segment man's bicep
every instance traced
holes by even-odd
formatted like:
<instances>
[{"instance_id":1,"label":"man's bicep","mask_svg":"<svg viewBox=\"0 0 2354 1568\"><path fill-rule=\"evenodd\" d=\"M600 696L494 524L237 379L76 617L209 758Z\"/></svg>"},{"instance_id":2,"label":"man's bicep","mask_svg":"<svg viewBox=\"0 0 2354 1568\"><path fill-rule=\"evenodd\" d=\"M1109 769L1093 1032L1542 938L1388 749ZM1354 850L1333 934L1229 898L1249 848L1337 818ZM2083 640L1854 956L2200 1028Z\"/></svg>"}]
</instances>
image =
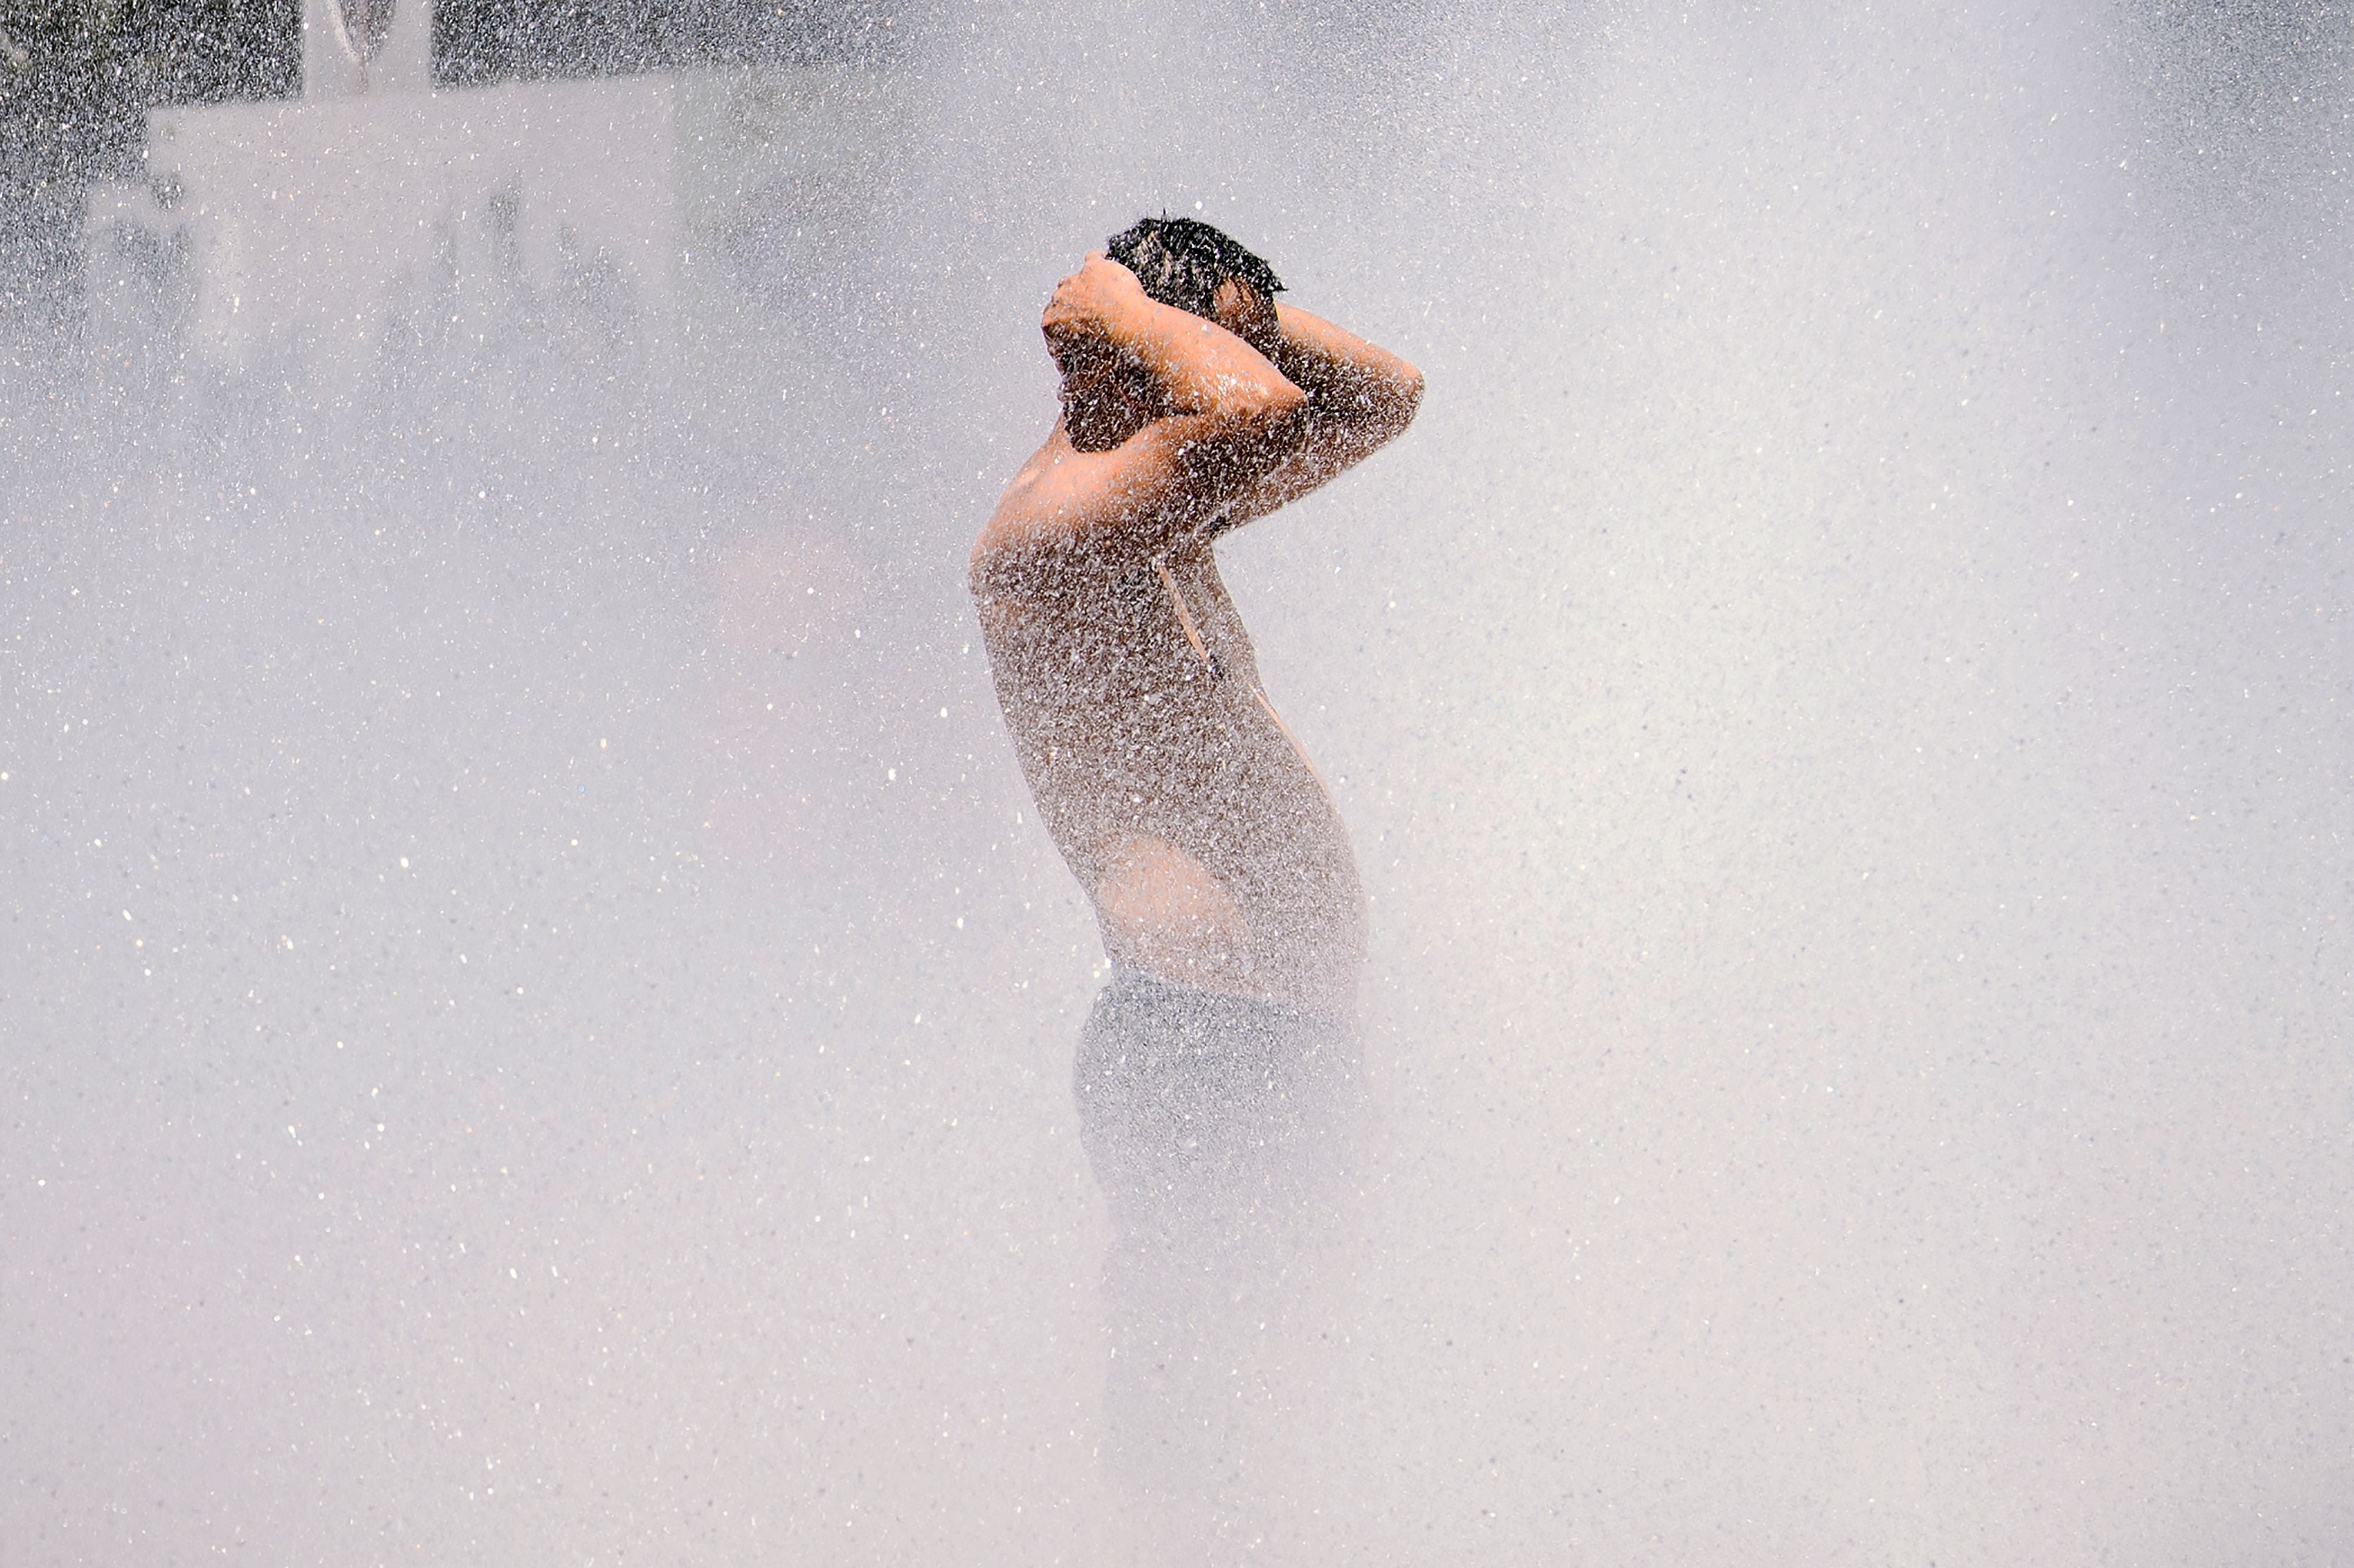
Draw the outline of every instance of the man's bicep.
<instances>
[{"instance_id":1,"label":"man's bicep","mask_svg":"<svg viewBox=\"0 0 2354 1568\"><path fill-rule=\"evenodd\" d=\"M1299 437L1273 421L1238 440L1231 420L1206 416L1177 416L1158 420L1107 457L1111 462L1094 490L1084 527L1100 535L1119 535L1156 552L1211 517L1226 512L1299 450Z\"/></svg>"}]
</instances>

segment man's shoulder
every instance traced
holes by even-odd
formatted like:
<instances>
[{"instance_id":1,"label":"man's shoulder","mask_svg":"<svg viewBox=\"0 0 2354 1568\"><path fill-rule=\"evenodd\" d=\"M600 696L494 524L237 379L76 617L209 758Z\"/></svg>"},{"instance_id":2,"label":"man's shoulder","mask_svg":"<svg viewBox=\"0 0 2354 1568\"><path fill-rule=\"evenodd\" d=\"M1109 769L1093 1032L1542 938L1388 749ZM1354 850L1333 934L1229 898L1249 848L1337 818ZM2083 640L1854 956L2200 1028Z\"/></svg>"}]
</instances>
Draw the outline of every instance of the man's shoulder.
<instances>
[{"instance_id":1,"label":"man's shoulder","mask_svg":"<svg viewBox=\"0 0 2354 1568\"><path fill-rule=\"evenodd\" d=\"M1149 556L1160 533L1182 521L1188 497L1170 485L1154 482L1180 432L1166 419L1149 425L1119 447L1101 451L1080 451L1058 431L1029 459L1008 484L974 542L971 565L974 592L981 593L985 578L1044 581L1062 570L1124 556Z\"/></svg>"}]
</instances>

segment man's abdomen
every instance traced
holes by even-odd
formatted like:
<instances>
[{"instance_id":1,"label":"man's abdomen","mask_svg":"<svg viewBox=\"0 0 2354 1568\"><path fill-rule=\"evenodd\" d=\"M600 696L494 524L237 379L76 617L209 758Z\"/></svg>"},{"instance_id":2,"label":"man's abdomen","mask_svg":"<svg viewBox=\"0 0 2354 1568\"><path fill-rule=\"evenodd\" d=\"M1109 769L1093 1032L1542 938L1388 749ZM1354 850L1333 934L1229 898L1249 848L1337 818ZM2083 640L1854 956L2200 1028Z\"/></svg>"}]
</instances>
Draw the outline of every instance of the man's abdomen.
<instances>
[{"instance_id":1,"label":"man's abdomen","mask_svg":"<svg viewBox=\"0 0 2354 1568\"><path fill-rule=\"evenodd\" d=\"M1067 855L1090 888L1109 956L1180 983L1284 1001L1335 1016L1352 1013L1365 941L1362 884L1344 828L1322 787L1279 731L1255 736L1222 727L1186 742L1140 748L1136 763L1108 771L1109 789L1097 791L1084 858Z\"/></svg>"}]
</instances>

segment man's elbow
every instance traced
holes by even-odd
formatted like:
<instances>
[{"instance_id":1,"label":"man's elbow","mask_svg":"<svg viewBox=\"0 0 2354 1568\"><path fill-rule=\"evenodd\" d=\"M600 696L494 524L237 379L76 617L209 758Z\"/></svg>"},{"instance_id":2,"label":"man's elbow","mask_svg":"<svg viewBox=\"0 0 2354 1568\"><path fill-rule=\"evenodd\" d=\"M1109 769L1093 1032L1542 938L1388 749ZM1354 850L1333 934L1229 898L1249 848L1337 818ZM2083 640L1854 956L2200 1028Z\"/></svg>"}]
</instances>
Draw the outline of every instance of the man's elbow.
<instances>
[{"instance_id":1,"label":"man's elbow","mask_svg":"<svg viewBox=\"0 0 2354 1568\"><path fill-rule=\"evenodd\" d=\"M1277 420L1296 418L1311 401L1306 393L1278 374L1271 374L1254 382L1238 401L1248 417L1257 420Z\"/></svg>"},{"instance_id":2,"label":"man's elbow","mask_svg":"<svg viewBox=\"0 0 2354 1568\"><path fill-rule=\"evenodd\" d=\"M1310 417L1310 398L1289 382L1278 377L1266 384L1255 387L1224 411L1228 441L1253 448L1273 442L1278 445L1297 441Z\"/></svg>"},{"instance_id":3,"label":"man's elbow","mask_svg":"<svg viewBox=\"0 0 2354 1568\"><path fill-rule=\"evenodd\" d=\"M1416 418L1424 389L1424 379L1418 369L1401 362L1394 372L1383 377L1363 393L1368 426L1377 443L1385 443L1404 432Z\"/></svg>"},{"instance_id":4,"label":"man's elbow","mask_svg":"<svg viewBox=\"0 0 2354 1568\"><path fill-rule=\"evenodd\" d=\"M1398 427L1401 430L1412 422L1417 412L1425 387L1423 374L1412 365L1404 365L1399 377L1396 393L1399 408Z\"/></svg>"},{"instance_id":5,"label":"man's elbow","mask_svg":"<svg viewBox=\"0 0 2354 1568\"><path fill-rule=\"evenodd\" d=\"M1308 417L1312 400L1308 395L1288 380L1281 380L1264 395L1262 416L1274 422L1295 422Z\"/></svg>"}]
</instances>

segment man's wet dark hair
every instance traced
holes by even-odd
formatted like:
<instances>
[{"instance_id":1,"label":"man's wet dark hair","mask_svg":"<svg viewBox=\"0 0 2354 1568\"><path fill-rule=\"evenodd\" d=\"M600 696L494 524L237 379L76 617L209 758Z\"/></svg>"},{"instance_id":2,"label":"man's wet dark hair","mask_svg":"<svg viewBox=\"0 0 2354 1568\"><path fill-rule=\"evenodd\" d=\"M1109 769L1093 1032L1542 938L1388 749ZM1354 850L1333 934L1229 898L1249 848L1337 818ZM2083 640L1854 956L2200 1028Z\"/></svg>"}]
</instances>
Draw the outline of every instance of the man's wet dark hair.
<instances>
[{"instance_id":1,"label":"man's wet dark hair","mask_svg":"<svg viewBox=\"0 0 2354 1568\"><path fill-rule=\"evenodd\" d=\"M1193 218L1146 217L1108 241L1107 255L1136 275L1149 298L1206 318L1213 318L1218 289L1230 280L1245 284L1269 301L1285 288L1268 263L1214 227Z\"/></svg>"}]
</instances>

